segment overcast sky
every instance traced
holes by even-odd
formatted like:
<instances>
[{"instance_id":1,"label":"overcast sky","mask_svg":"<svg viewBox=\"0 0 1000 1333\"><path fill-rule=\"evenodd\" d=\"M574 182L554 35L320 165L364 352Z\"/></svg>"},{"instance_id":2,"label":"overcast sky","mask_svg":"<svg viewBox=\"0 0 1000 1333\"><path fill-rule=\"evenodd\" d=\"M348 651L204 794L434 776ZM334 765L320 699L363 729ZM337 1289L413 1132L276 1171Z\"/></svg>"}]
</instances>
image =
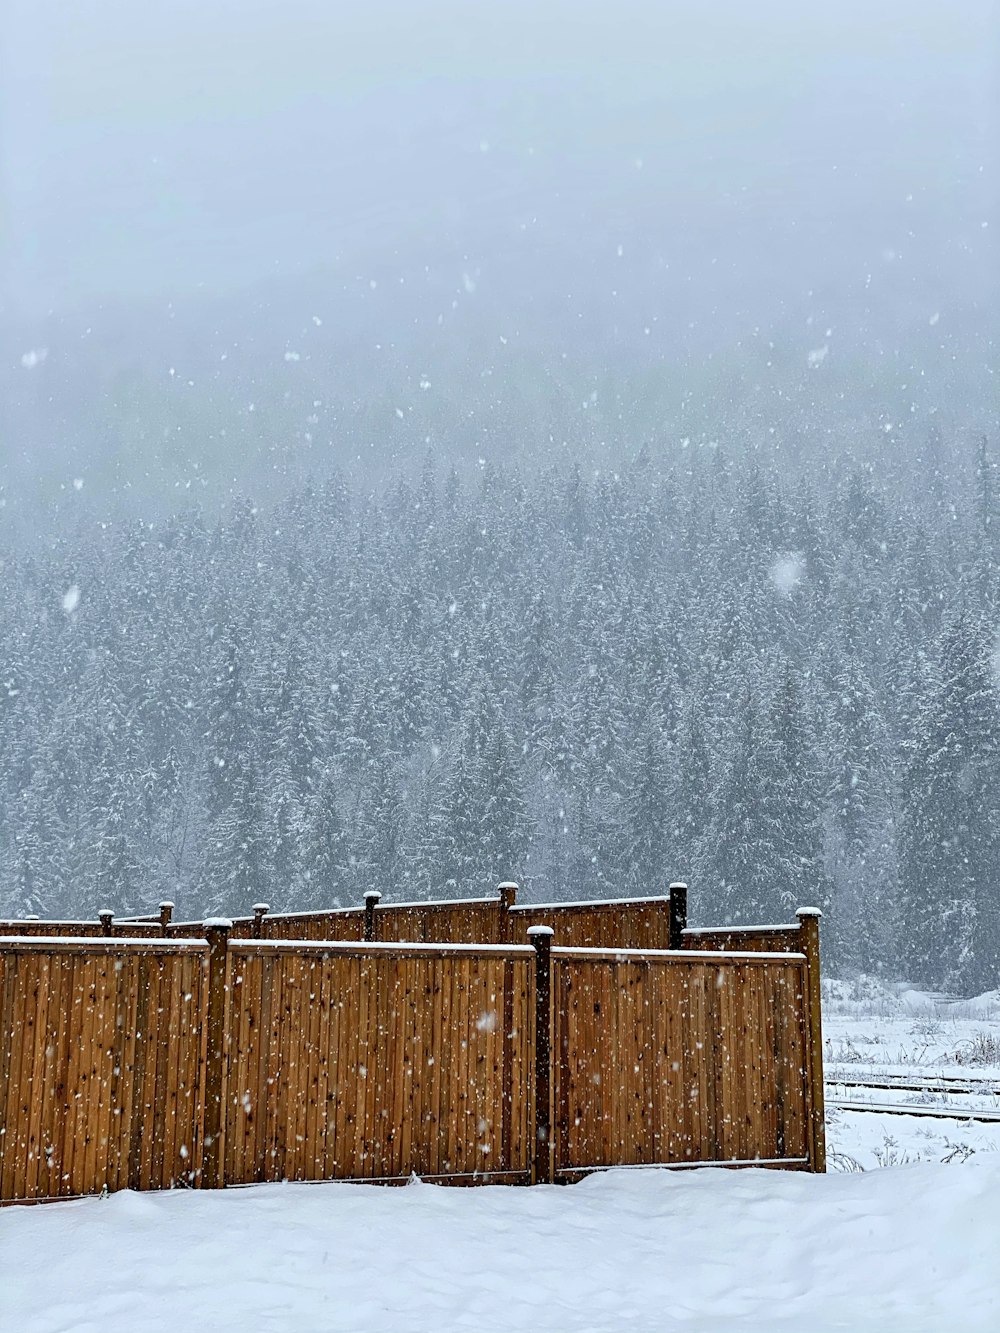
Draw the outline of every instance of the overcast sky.
<instances>
[{"instance_id":1,"label":"overcast sky","mask_svg":"<svg viewBox=\"0 0 1000 1333\"><path fill-rule=\"evenodd\" d=\"M6 0L2 25L3 273L11 310L32 314L113 298L162 298L198 289L222 290L335 262L363 264L400 256L404 267L446 249L486 266L519 234L538 227L550 240L571 229L691 254L695 231L704 263L723 264L737 286L779 259L791 238L807 272L823 270L816 247L860 273L869 255L924 246L929 255L951 245L973 281L995 257L997 164L1000 135L1000 4L987 0L811 5L796 3L513 3L336 4L333 0L72 0Z\"/></svg>"}]
</instances>

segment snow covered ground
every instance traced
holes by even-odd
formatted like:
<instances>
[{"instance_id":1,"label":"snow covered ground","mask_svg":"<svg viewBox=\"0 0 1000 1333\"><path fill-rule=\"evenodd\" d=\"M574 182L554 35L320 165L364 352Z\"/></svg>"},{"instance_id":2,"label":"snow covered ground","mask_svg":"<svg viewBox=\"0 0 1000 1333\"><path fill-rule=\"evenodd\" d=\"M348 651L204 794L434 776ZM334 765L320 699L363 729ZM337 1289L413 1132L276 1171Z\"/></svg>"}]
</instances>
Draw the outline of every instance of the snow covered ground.
<instances>
[{"instance_id":1,"label":"snow covered ground","mask_svg":"<svg viewBox=\"0 0 1000 1333\"><path fill-rule=\"evenodd\" d=\"M264 1186L216 1193L120 1194L108 1198L0 1210L0 1329L14 1333L147 1333L185 1328L207 1333L279 1333L544 1330L715 1333L782 1330L899 1333L995 1333L1000 1327L1000 1127L834 1111L830 1122L831 1173L825 1177L763 1171L615 1171L566 1187L452 1189L416 1183L400 1189L338 1184ZM895 1071L926 1079L940 1073L1000 1076L993 1044L1000 1035L1000 996L960 1006L867 983L827 983L826 1058L874 1077Z\"/></svg>"},{"instance_id":2,"label":"snow covered ground","mask_svg":"<svg viewBox=\"0 0 1000 1333\"><path fill-rule=\"evenodd\" d=\"M992 1124L912 1116L839 1111L830 1104L838 1096L845 1100L883 1102L944 1111L966 1106L1000 1114L1000 1097L994 1092L983 1095L961 1094L945 1097L935 1093L877 1089L868 1094L857 1089L832 1086L836 1077L916 1083L963 1079L991 1081L1000 1090L1000 992L992 992L972 1000L956 1001L863 978L854 982L824 981L824 1056L827 1079L827 1131L830 1171L851 1171L919 1161L938 1162L957 1161L984 1152L1000 1152L1000 1121Z\"/></svg>"},{"instance_id":3,"label":"snow covered ground","mask_svg":"<svg viewBox=\"0 0 1000 1333\"><path fill-rule=\"evenodd\" d=\"M461 1189L419 1184L397 1189L341 1184L263 1186L217 1193L119 1194L105 1198L0 1212L0 1327L13 1333L174 1333L181 1328L207 1333L319 1333L330 1330L455 1333L683 1330L692 1333L853 1330L886 1333L996 1332L1000 1325L1000 1156L978 1156L961 1165L921 1165L823 1177L764 1171L616 1171L567 1187Z\"/></svg>"}]
</instances>

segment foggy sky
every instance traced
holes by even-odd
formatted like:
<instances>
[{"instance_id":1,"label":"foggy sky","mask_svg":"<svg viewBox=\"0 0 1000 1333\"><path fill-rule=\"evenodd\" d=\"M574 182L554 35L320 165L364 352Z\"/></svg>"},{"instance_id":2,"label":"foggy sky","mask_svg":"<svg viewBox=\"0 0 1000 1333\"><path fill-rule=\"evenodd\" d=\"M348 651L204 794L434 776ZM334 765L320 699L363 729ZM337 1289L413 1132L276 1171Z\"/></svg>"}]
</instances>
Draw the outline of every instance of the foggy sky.
<instances>
[{"instance_id":1,"label":"foggy sky","mask_svg":"<svg viewBox=\"0 0 1000 1333\"><path fill-rule=\"evenodd\" d=\"M0 18L0 496L7 531L31 534L81 512L165 513L192 492L213 501L341 468L385 476L432 451L460 465L562 452L617 460L649 442L666 451L723 440L817 472L834 456L874 461L905 482L922 441L943 436L945 463L966 469L973 441L997 428L996 369L1000 322L1000 0L867 0L819 6L788 0L690 2L544 0L341 3L333 0L7 0Z\"/></svg>"},{"instance_id":2,"label":"foggy sky","mask_svg":"<svg viewBox=\"0 0 1000 1333\"><path fill-rule=\"evenodd\" d=\"M305 0L161 0L149 7L122 0L8 0L3 23L2 122L5 286L12 309L31 315L116 298L176 296L194 290L221 291L330 264L465 256L487 270L519 236L583 232L598 253L620 238L696 270L721 265L735 290L775 269L808 286L831 274L860 279L888 251L917 265L931 305L946 298L934 285L981 284L997 254L983 222L995 221L1000 120L1000 6L990 0L964 0L959 4L750 4L509 3L345 4Z\"/></svg>"}]
</instances>

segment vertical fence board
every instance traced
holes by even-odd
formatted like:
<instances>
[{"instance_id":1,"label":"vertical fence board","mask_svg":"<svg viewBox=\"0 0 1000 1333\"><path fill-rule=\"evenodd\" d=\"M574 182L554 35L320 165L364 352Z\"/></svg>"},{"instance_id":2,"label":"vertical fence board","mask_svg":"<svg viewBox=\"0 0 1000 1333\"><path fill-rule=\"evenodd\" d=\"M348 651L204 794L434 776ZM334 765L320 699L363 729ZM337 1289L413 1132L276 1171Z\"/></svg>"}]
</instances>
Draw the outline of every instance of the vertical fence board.
<instances>
[{"instance_id":1,"label":"vertical fence board","mask_svg":"<svg viewBox=\"0 0 1000 1333\"><path fill-rule=\"evenodd\" d=\"M347 1136L347 1110L345 1102L348 1077L353 1088L354 1077L347 1069L348 1052L346 1031L349 1018L344 1009L351 994L353 961L345 957L335 974L339 980L332 997L331 1018L331 1055L335 1096L332 1110L333 1118L332 1127L328 1125L324 1175L331 1177L344 1175L343 1166Z\"/></svg>"},{"instance_id":2,"label":"vertical fence board","mask_svg":"<svg viewBox=\"0 0 1000 1333\"><path fill-rule=\"evenodd\" d=\"M108 1189L117 1190L127 1183L127 1151L123 1151L123 1138L126 1144L130 1136L130 1108L127 1101L127 1089L130 1085L129 1033L134 1043L134 1023L128 1022L132 1009L133 993L124 960L119 956L113 956L112 963L114 978L114 1003L115 1025L112 1048L112 1067L109 1094L110 1107Z\"/></svg>"},{"instance_id":3,"label":"vertical fence board","mask_svg":"<svg viewBox=\"0 0 1000 1333\"><path fill-rule=\"evenodd\" d=\"M398 959L394 958L378 969L381 983L377 992L373 1098L375 1110L374 1121L370 1129L368 1149L372 1158L372 1173L374 1177L391 1176L391 1127L388 1110L392 1103L398 1066L401 1062L402 1050L399 1031L390 1019L397 1006L400 965Z\"/></svg>"},{"instance_id":4,"label":"vertical fence board","mask_svg":"<svg viewBox=\"0 0 1000 1333\"><path fill-rule=\"evenodd\" d=\"M313 956L305 961L304 1001L306 1005L306 1058L303 1062L301 1077L302 1108L300 1121L302 1140L300 1147L301 1160L297 1179L315 1179L315 1146L317 1134L319 1091L322 1064L319 1043L319 1033L322 1020L322 984L325 971Z\"/></svg>"},{"instance_id":5,"label":"vertical fence board","mask_svg":"<svg viewBox=\"0 0 1000 1333\"><path fill-rule=\"evenodd\" d=\"M318 977L316 985L317 1001L317 1018L315 1044L317 1068L316 1075L311 1163L309 1171L309 1179L322 1178L328 1131L331 1119L332 1103L330 1099L333 1068L330 1058L331 1011L334 1000L332 989L332 970L324 964L318 967Z\"/></svg>"},{"instance_id":6,"label":"vertical fence board","mask_svg":"<svg viewBox=\"0 0 1000 1333\"><path fill-rule=\"evenodd\" d=\"M5 1131L0 1137L0 1198L8 1197L3 1193L6 1164L6 1132L11 1121L10 1098L12 1094L12 1087L9 1075L9 1068L14 1046L11 1009L12 973L16 963L16 956L10 953L0 952L0 1128Z\"/></svg>"},{"instance_id":7,"label":"vertical fence board","mask_svg":"<svg viewBox=\"0 0 1000 1333\"><path fill-rule=\"evenodd\" d=\"M52 959L45 955L35 955L37 985L36 1012L32 1025L29 1047L30 1072L29 1113L26 1141L24 1197L31 1198L38 1195L44 1149L43 1136L45 1087L50 1061L47 1055L50 1006L52 998Z\"/></svg>"},{"instance_id":8,"label":"vertical fence board","mask_svg":"<svg viewBox=\"0 0 1000 1333\"><path fill-rule=\"evenodd\" d=\"M282 1045L285 1054L286 1086L281 1102L285 1111L285 1121L280 1130L282 1149L279 1153L280 1179L294 1180L299 1178L299 1118L301 1107L301 1076L303 1045L297 1038L302 1029L305 982L303 975L305 958L291 957L282 958L287 980Z\"/></svg>"},{"instance_id":9,"label":"vertical fence board","mask_svg":"<svg viewBox=\"0 0 1000 1333\"><path fill-rule=\"evenodd\" d=\"M69 1079L66 1092L68 1113L66 1120L64 1151L64 1187L62 1192L70 1195L80 1193L84 1188L82 1164L85 1148L81 1133L85 1111L85 1104L81 1085L86 1082L85 1065L88 1049L86 1026L87 1006L87 992L92 961L89 955L74 958L73 998L71 1016Z\"/></svg>"},{"instance_id":10,"label":"vertical fence board","mask_svg":"<svg viewBox=\"0 0 1000 1333\"><path fill-rule=\"evenodd\" d=\"M281 1149L278 1154L279 1178L293 1180L298 1179L298 1127L301 1098L300 1084L302 1045L296 1038L302 1026L302 1004L304 988L303 971L304 960L293 955L283 959L287 980L282 1045L285 1054L286 1082L284 1095L280 1100L285 1112L285 1121L280 1130Z\"/></svg>"},{"instance_id":11,"label":"vertical fence board","mask_svg":"<svg viewBox=\"0 0 1000 1333\"><path fill-rule=\"evenodd\" d=\"M53 1197L62 1193L61 1184L65 1170L63 1128L68 1110L67 1096L68 1064L71 1025L73 1019L74 959L67 955L57 955L59 966L59 1006L56 1022L53 1026L53 1043L51 1089L48 1107L48 1135L50 1143L45 1195Z\"/></svg>"},{"instance_id":12,"label":"vertical fence board","mask_svg":"<svg viewBox=\"0 0 1000 1333\"><path fill-rule=\"evenodd\" d=\"M108 1156L110 1085L114 1047L114 1030L115 1010L110 1001L109 967L113 966L113 960L106 954L95 958L93 988L88 997L90 1003L92 1040L90 1058L90 1089L83 1092L90 1104L84 1108L88 1142L84 1187L87 1192L107 1187L107 1160Z\"/></svg>"},{"instance_id":13,"label":"vertical fence board","mask_svg":"<svg viewBox=\"0 0 1000 1333\"><path fill-rule=\"evenodd\" d=\"M352 981L350 996L350 1017L346 1017L342 1037L346 1059L343 1067L344 1089L348 1128L344 1146L343 1159L345 1174L364 1177L364 1148L367 1082L369 986L371 978L370 961L360 957L352 970L356 979Z\"/></svg>"},{"instance_id":14,"label":"vertical fence board","mask_svg":"<svg viewBox=\"0 0 1000 1333\"><path fill-rule=\"evenodd\" d=\"M264 956L252 956L259 989L259 1006L256 1029L251 1038L251 1059L247 1069L248 1088L253 1088L248 1097L253 1108L248 1120L249 1138L252 1154L252 1168L243 1179L261 1182L266 1179L266 1149L268 1088L267 1083L269 1040L271 1021L273 981L271 959Z\"/></svg>"},{"instance_id":15,"label":"vertical fence board","mask_svg":"<svg viewBox=\"0 0 1000 1333\"><path fill-rule=\"evenodd\" d=\"M182 978L179 974L171 978L164 1008L168 1015L167 1042L163 1067L163 1084L160 1094L164 1102L163 1162L157 1183L160 1188L171 1188L176 1178L177 1141L180 1081L179 1060L181 1045L174 1037L181 1029ZM164 968L164 972L173 972L173 959Z\"/></svg>"},{"instance_id":16,"label":"vertical fence board","mask_svg":"<svg viewBox=\"0 0 1000 1333\"><path fill-rule=\"evenodd\" d=\"M20 1090L19 1065L21 1050L15 1039L23 1027L23 994L22 957L12 956L6 960L2 1006L4 1043L0 1071L0 1094L4 1113L3 1134L0 1138L0 1189L3 1198L18 1197L17 1191L22 1190L23 1186L18 1169L19 1155L17 1136L19 1113L17 1102Z\"/></svg>"},{"instance_id":17,"label":"vertical fence board","mask_svg":"<svg viewBox=\"0 0 1000 1333\"><path fill-rule=\"evenodd\" d=\"M11 1068L16 1094L13 1142L16 1152L13 1175L15 1188L26 1192L30 1166L28 1161L29 1143L28 1123L31 1104L31 1083L35 1043L39 1034L35 1017L40 997L39 958L29 955L23 959L19 972L20 1015L17 1028L18 1039Z\"/></svg>"},{"instance_id":18,"label":"vertical fence board","mask_svg":"<svg viewBox=\"0 0 1000 1333\"><path fill-rule=\"evenodd\" d=\"M361 1057L364 1074L362 1082L363 1098L363 1118L359 1115L359 1160L363 1162L362 1175L368 1177L374 1175L374 1145L377 1132L376 1122L376 1087L378 1075L379 1052L378 1033L378 1008L381 991L385 984L385 979L375 959L366 962L363 968L363 987L365 1002L364 1042L361 1053Z\"/></svg>"},{"instance_id":19,"label":"vertical fence board","mask_svg":"<svg viewBox=\"0 0 1000 1333\"><path fill-rule=\"evenodd\" d=\"M397 962L396 971L395 1013L391 1026L398 1039L398 1052L394 1077L391 1084L391 1111L386 1138L388 1149L385 1170L388 1176L400 1176L405 1169L406 1159L403 1142L404 1129L408 1120L408 1095L412 1088L412 1070L414 1033L412 995L412 961L401 957Z\"/></svg>"},{"instance_id":20,"label":"vertical fence board","mask_svg":"<svg viewBox=\"0 0 1000 1333\"><path fill-rule=\"evenodd\" d=\"M272 1007L268 1080L266 1091L267 1123L265 1179L271 1181L282 1180L283 1162L283 1132L287 1111L288 1074L287 1067L287 1045L283 1039L288 1030L286 1009L291 983L280 956L268 961L273 974Z\"/></svg>"},{"instance_id":21,"label":"vertical fence board","mask_svg":"<svg viewBox=\"0 0 1000 1333\"><path fill-rule=\"evenodd\" d=\"M152 958L151 966L155 974L155 1026L152 1030L152 1039L147 1067L148 1104L151 1108L153 1120L152 1144L147 1169L145 1188L155 1188L163 1181L166 1111L166 1097L165 1093L169 1047L169 996L165 994L165 971L161 958Z\"/></svg>"}]
</instances>

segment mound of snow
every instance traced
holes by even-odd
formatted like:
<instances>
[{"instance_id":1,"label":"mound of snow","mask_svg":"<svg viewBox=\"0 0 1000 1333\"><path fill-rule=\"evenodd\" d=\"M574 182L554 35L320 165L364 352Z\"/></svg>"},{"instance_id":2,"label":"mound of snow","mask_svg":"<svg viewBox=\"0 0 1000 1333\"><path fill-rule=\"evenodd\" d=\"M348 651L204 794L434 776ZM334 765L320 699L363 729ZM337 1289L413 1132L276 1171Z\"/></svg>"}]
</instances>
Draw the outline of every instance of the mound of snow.
<instances>
[{"instance_id":1,"label":"mound of snow","mask_svg":"<svg viewBox=\"0 0 1000 1333\"><path fill-rule=\"evenodd\" d=\"M1000 1209L1000 1153L952 1166L929 1165L825 1177L760 1170L614 1171L569 1187L450 1189L426 1184L402 1189L340 1184L263 1186L222 1192L179 1192L4 1209L0 1214L0 1326L23 1333L125 1329L132 1333L173 1333L182 1327L218 1333L296 1333L442 1330L667 1333L769 1333L843 1330L984 1333L1000 1328Z\"/></svg>"}]
</instances>

